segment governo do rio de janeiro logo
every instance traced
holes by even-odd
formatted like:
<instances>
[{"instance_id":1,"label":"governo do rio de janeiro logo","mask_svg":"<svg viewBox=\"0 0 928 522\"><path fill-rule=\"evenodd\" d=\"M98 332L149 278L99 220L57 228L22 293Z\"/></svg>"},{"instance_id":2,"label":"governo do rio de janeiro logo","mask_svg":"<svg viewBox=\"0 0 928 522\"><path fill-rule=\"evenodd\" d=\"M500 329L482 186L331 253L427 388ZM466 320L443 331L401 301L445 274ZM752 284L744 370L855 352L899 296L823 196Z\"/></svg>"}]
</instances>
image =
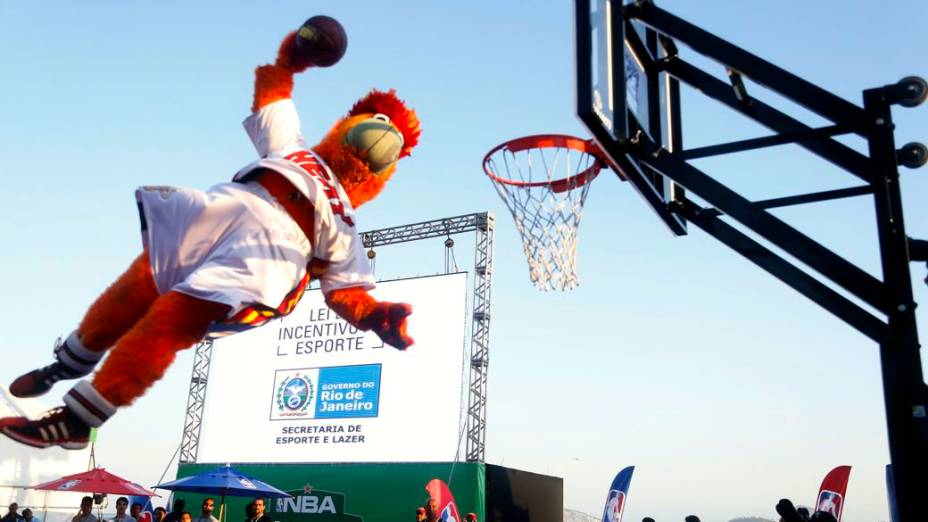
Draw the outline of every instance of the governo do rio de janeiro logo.
<instances>
[{"instance_id":1,"label":"governo do rio de janeiro logo","mask_svg":"<svg viewBox=\"0 0 928 522\"><path fill-rule=\"evenodd\" d=\"M314 389L312 381L307 375L295 374L282 379L276 394L276 401L279 415L284 416L292 416L297 417L307 415L307 410L312 401L314 394Z\"/></svg>"}]
</instances>

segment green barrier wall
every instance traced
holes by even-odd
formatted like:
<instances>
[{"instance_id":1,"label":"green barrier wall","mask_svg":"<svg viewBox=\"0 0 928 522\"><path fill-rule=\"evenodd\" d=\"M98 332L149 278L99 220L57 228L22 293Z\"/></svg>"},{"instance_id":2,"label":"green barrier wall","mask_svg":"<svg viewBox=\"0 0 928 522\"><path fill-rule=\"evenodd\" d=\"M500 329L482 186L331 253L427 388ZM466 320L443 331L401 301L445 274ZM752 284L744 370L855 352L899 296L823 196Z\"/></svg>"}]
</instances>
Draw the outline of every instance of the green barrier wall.
<instances>
[{"instance_id":1,"label":"green barrier wall","mask_svg":"<svg viewBox=\"0 0 928 522\"><path fill-rule=\"evenodd\" d=\"M479 520L484 521L486 469L483 463L275 464L233 464L235 469L294 495L294 499L274 500L268 501L268 513L276 522L414 522L416 508L424 504L428 497L424 485L433 478L439 478L449 483L462 516L468 512L476 512ZM245 522L244 507L252 498L227 497L225 522ZM219 505L219 495L206 495L177 492L174 497L186 500L185 510L190 512L195 520L200 513L200 506L205 496L213 496ZM219 464L180 464L177 479L217 468Z\"/></svg>"}]
</instances>

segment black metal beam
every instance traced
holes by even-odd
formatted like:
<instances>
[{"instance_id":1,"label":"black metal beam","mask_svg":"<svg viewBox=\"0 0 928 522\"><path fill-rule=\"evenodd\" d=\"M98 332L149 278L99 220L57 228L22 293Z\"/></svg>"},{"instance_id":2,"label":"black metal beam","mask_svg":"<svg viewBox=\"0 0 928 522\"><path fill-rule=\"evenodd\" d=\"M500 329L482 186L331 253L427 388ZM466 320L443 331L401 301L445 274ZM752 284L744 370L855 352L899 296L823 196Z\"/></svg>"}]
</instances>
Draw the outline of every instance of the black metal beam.
<instances>
[{"instance_id":1,"label":"black metal beam","mask_svg":"<svg viewBox=\"0 0 928 522\"><path fill-rule=\"evenodd\" d=\"M928 261L928 241L909 238L908 241L909 244L910 260L915 261Z\"/></svg>"},{"instance_id":2,"label":"black metal beam","mask_svg":"<svg viewBox=\"0 0 928 522\"><path fill-rule=\"evenodd\" d=\"M872 187L868 186L860 186L850 188L830 190L785 197L754 201L753 203L756 207L764 209L774 208L832 200L869 194L873 193ZM714 208L704 209L703 213L710 213L717 216L725 214L719 210Z\"/></svg>"},{"instance_id":3,"label":"black metal beam","mask_svg":"<svg viewBox=\"0 0 928 522\"><path fill-rule=\"evenodd\" d=\"M889 313L891 306L880 281L771 214L754 206L748 200L673 154L656 146L643 135L638 142L637 159L663 175L668 177L790 254L872 306L884 313Z\"/></svg>"},{"instance_id":4,"label":"black metal beam","mask_svg":"<svg viewBox=\"0 0 928 522\"><path fill-rule=\"evenodd\" d=\"M668 75L666 87L668 97L666 106L668 131L668 138L665 147L671 152L675 153L683 150L682 124L682 117L680 95L680 86L678 80ZM685 192L684 188L673 183L669 185L673 193L669 195L671 200L682 200L685 196ZM662 42L666 53L675 52L676 48L672 44L668 45L667 42Z\"/></svg>"},{"instance_id":5,"label":"black metal beam","mask_svg":"<svg viewBox=\"0 0 928 522\"><path fill-rule=\"evenodd\" d=\"M624 7L626 19L634 19L669 37L685 43L695 51L717 61L762 85L788 98L807 109L835 122L848 125L860 134L864 126L864 113L861 108L704 30L656 6L651 2L637 2Z\"/></svg>"},{"instance_id":6,"label":"black metal beam","mask_svg":"<svg viewBox=\"0 0 928 522\"><path fill-rule=\"evenodd\" d=\"M812 128L768 105L754 98L750 98L746 109L735 96L730 85L677 57L669 57L660 61L659 65L669 74L680 81L695 88L705 95L718 101L778 133L808 132ZM869 172L866 156L832 139L799 143L803 148L846 170L864 181L869 181Z\"/></svg>"},{"instance_id":7,"label":"black metal beam","mask_svg":"<svg viewBox=\"0 0 928 522\"><path fill-rule=\"evenodd\" d=\"M588 128L592 129L601 125L592 110L593 104L593 95L590 87L593 83L592 58L593 50L590 8L589 1L578 1L575 14L578 26L575 43L577 78L576 93L577 99L578 115ZM584 32L578 28L585 28Z\"/></svg>"},{"instance_id":8,"label":"black metal beam","mask_svg":"<svg viewBox=\"0 0 928 522\"><path fill-rule=\"evenodd\" d=\"M884 342L887 334L887 325L881 320L757 242L717 217L710 209L704 209L687 199L674 204L674 208L689 221L788 285L824 308L876 342Z\"/></svg>"},{"instance_id":9,"label":"black metal beam","mask_svg":"<svg viewBox=\"0 0 928 522\"><path fill-rule=\"evenodd\" d=\"M661 194L657 192L647 177L649 175L640 170L639 165L629 159L624 150L615 150L609 141L597 141L601 147L605 147L610 157L615 159L616 163L614 166L622 176L630 182L635 189L649 204L659 217L671 230L675 235L686 235L686 228L684 220L669 209Z\"/></svg>"},{"instance_id":10,"label":"black metal beam","mask_svg":"<svg viewBox=\"0 0 928 522\"><path fill-rule=\"evenodd\" d=\"M635 114L629 109L626 115L626 128L647 132L654 140L662 140L665 123L660 110L660 70L656 65L656 60L659 55L657 32L647 29L646 42L642 41L640 36L631 26L624 26L624 40L630 52L640 64L647 79L646 85L648 102L647 107L647 114ZM629 162L624 150L614 150L613 158L622 157L616 161L622 174L648 202L675 235L684 235L686 231L685 222L669 210L667 203L669 196L665 191L674 190L672 186L664 181L660 175L634 162ZM666 129L671 140L676 140L679 144L681 138L679 112L679 87L677 83L675 97L671 93L671 104L666 123L670 128ZM606 143L607 152L613 149ZM624 96L624 91L617 95Z\"/></svg>"},{"instance_id":11,"label":"black metal beam","mask_svg":"<svg viewBox=\"0 0 928 522\"><path fill-rule=\"evenodd\" d=\"M657 55L642 42L639 34L630 27L627 23L625 26L625 37L624 41L630 52L642 65L645 72L656 70L655 64L657 60Z\"/></svg>"},{"instance_id":12,"label":"black metal beam","mask_svg":"<svg viewBox=\"0 0 928 522\"><path fill-rule=\"evenodd\" d=\"M682 159L694 159L751 150L773 146L794 143L799 143L819 141L823 138L849 132L847 128L841 125L835 125L788 133L779 133L774 135L757 138L743 140L685 150L681 152Z\"/></svg>"},{"instance_id":13,"label":"black metal beam","mask_svg":"<svg viewBox=\"0 0 928 522\"><path fill-rule=\"evenodd\" d=\"M889 318L889 336L879 345L889 445L895 489L895 503L901 522L928 520L928 509L922 499L925 471L928 467L928 393L922 372L908 253L909 241L905 232L889 95L895 85L864 91L864 105L869 123L868 146L873 184L882 269L892 312Z\"/></svg>"}]
</instances>

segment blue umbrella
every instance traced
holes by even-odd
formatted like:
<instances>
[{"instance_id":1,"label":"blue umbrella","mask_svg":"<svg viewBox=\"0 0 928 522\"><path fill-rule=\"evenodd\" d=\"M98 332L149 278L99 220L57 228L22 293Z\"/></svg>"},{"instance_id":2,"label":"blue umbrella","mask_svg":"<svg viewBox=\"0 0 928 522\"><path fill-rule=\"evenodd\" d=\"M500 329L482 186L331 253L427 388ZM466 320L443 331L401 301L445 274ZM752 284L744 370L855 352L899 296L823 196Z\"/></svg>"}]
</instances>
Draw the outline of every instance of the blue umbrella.
<instances>
[{"instance_id":1,"label":"blue umbrella","mask_svg":"<svg viewBox=\"0 0 928 522\"><path fill-rule=\"evenodd\" d=\"M219 495L221 496L220 521L223 517L224 500L226 496L265 497L279 498L292 496L264 482L234 470L229 464L214 470L157 485L153 487L168 490Z\"/></svg>"}]
</instances>

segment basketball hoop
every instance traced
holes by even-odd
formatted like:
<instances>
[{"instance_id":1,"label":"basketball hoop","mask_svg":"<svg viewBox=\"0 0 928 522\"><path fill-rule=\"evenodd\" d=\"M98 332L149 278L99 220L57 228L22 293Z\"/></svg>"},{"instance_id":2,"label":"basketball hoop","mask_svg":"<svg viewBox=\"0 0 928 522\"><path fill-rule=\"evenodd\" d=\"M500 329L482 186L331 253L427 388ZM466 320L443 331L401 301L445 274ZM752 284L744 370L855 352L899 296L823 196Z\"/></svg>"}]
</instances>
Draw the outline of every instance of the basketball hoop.
<instances>
[{"instance_id":1,"label":"basketball hoop","mask_svg":"<svg viewBox=\"0 0 928 522\"><path fill-rule=\"evenodd\" d=\"M513 216L529 264L531 281L541 290L568 290L578 285L575 268L577 233L583 206L591 181L596 178L602 167L599 148L591 141L564 135L538 135L519 138L503 143L489 152L484 159L484 169Z\"/></svg>"}]
</instances>

